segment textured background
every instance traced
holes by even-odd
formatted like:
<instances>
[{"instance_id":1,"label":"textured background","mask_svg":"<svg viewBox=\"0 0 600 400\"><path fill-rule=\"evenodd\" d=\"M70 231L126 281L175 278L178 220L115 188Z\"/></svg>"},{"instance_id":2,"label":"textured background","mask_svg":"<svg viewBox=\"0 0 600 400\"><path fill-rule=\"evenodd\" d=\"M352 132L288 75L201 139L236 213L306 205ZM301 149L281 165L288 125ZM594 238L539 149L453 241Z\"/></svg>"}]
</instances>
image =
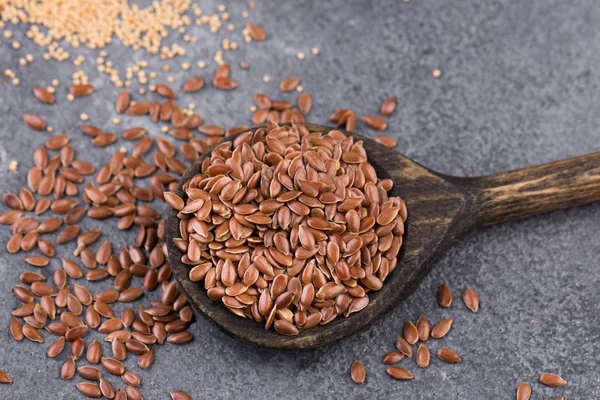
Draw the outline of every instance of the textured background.
<instances>
[{"instance_id":1,"label":"textured background","mask_svg":"<svg viewBox=\"0 0 600 400\"><path fill-rule=\"evenodd\" d=\"M246 57L251 66L248 72L233 70L242 87L228 93L208 87L183 101L194 101L207 122L230 125L249 122L248 111L254 89L282 98L277 86L282 77L301 74L304 88L313 95L314 105L309 120L322 124L336 108L349 107L360 113L374 113L386 96L396 95L400 102L386 132L399 140L398 150L432 169L457 175L495 173L599 150L600 12L597 1L524 0L447 2L428 0L396 1L307 1L282 2L262 0L250 16L269 33L269 39L228 55L233 64ZM259 349L232 339L201 318L191 329L197 338L191 345L159 347L152 369L141 372L146 399L166 399L171 389L182 389L198 399L301 399L318 394L318 398L510 399L521 380L531 381L536 398L599 399L600 330L598 240L599 205L592 205L474 232L450 251L411 297L371 327L346 340L321 349L297 352ZM44 142L48 135L26 129L19 116L25 110L43 115L58 133L69 132L80 158L105 162L121 142L108 149L89 149L89 139L79 133L77 116L85 110L102 129L115 129L111 123L115 89L94 70L95 53L83 49L76 53L88 56L85 66L93 83L100 88L95 95L70 104L64 100L65 85L59 88L61 108L41 105L31 96L30 87L48 85L54 77L67 84L74 69L71 64L42 63L40 51L24 40L20 51L0 46L0 65L17 71L23 83L16 88L6 81L0 81L0 192L17 191L24 181L33 149ZM58 379L60 362L45 357L46 345L13 342L7 330L10 310L19 305L10 291L25 266L21 255L8 255L3 249L0 260L0 368L8 371L15 381L12 385L0 385L0 399L80 398L73 384ZM442 344L457 350L465 360L460 365L444 365L437 359L424 371L408 360L399 363L416 374L413 382L397 382L388 377L379 359L392 349L406 319L416 320L422 313L434 322L451 316L456 320L450 336L432 345L432 351ZM188 46L189 60L209 59L222 38L196 28L197 46ZM481 298L481 311L476 316L465 310L458 294L467 286L475 287ZM544 370L559 373L570 383L563 389L544 388L536 381ZM455 304L448 311L437 306L434 293L443 281L454 290ZM118 232L115 220L101 225L115 246L130 244L134 234ZM351 384L349 366L358 357L366 365L368 378L362 386ZM118 63L150 57L112 45L109 58ZM22 70L17 60L29 51L39 60ZM228 7L239 26L243 3ZM18 173L7 173L8 161L21 160ZM177 86L190 74L176 67ZM116 133L129 124L139 125L141 120L125 118ZM200 5L211 14L217 4L205 1ZM10 234L6 228L0 231L2 249ZM430 77L434 67L443 70L440 80ZM302 50L309 56L300 62L293 55ZM322 49L318 57L309 55L312 46ZM265 72L274 79L269 85L261 81ZM359 134L374 135L369 129L359 125ZM208 78L214 67L212 63L202 74ZM23 27L13 29L19 39L23 36ZM86 219L84 229L98 225ZM156 71L161 64L157 59L151 63Z\"/></svg>"}]
</instances>

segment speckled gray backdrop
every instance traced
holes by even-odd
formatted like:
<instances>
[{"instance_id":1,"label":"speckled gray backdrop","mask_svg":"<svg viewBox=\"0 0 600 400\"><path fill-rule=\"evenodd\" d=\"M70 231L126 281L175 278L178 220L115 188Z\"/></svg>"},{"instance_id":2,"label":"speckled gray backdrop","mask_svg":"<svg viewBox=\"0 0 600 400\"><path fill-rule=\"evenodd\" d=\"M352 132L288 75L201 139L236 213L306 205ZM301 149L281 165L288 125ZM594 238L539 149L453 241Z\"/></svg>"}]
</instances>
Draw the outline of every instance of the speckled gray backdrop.
<instances>
[{"instance_id":1,"label":"speckled gray backdrop","mask_svg":"<svg viewBox=\"0 0 600 400\"><path fill-rule=\"evenodd\" d=\"M397 110L389 120L388 134L399 139L398 151L436 170L458 175L492 173L597 151L600 146L600 8L597 1L526 0L400 1L260 1L250 16L270 34L268 40L228 55L234 64L245 57L251 66L248 72L233 70L242 87L228 93L208 87L182 101L194 101L207 122L227 125L249 122L248 110L255 88L277 97L279 79L294 74L301 75L304 88L314 96L314 106L309 119L320 124L337 108L349 107L360 113L375 113L382 99L393 94L400 100ZM511 399L520 380L532 382L535 399L553 399L563 393L567 399L600 399L600 268L598 264L600 205L591 205L474 232L451 250L410 298L371 327L346 340L321 349L299 352L262 350L234 340L201 318L192 328L197 339L187 346L160 346L152 369L140 372L146 399L166 399L171 389L182 389L197 399L300 399L312 397L338 399ZM91 122L112 131L114 89L94 70L95 53L82 49L77 54L87 55L86 68L99 93L71 104L64 100L65 86L59 87L61 108L38 104L30 93L31 87L48 85L53 77L68 82L74 66L41 62L40 51L24 39L21 51L10 50L6 40L0 50L0 67L16 70L23 83L17 89L4 79L0 83L0 191L16 191L24 181L34 147L42 144L49 135L28 130L19 117L23 111L41 113L58 132L70 132L80 158L106 161L115 148L90 150L89 139L79 133L77 116L84 111L92 116ZM60 362L45 357L47 344L15 343L8 334L9 311L19 305L9 290L25 267L21 255L9 255L3 250L0 260L0 369L8 370L15 383L0 386L0 399L79 399L74 383L58 379ZM415 373L414 382L396 382L387 376L380 357L391 349L407 318L414 320L422 313L434 321L451 316L456 320L452 332L442 343L462 354L463 364L445 365L435 358L425 371L406 361L401 362ZM450 310L441 310L434 301L436 289L444 281L458 294L468 285L478 289L482 308L476 316L466 311L458 299ZM222 37L195 28L198 44L187 47L190 61L209 58ZM570 384L561 390L542 387L536 381L543 371L559 372ZM117 245L130 243L133 233L120 233L114 221L103 224L104 234ZM367 381L361 386L351 384L349 366L358 357L367 367ZM115 64L150 57L112 45L110 52ZM321 55L300 62L293 56L314 46L321 48ZM18 59L30 51L39 60L24 69L18 67ZM239 27L242 1L228 7ZM7 173L7 164L14 159L21 160L18 173ZM215 12L216 2L203 1L201 5L207 13ZM125 117L122 126L141 123L139 119ZM441 68L442 77L436 80L431 77L433 68ZM177 86L187 74L176 67ZM3 247L10 234L2 228L0 238ZM265 72L274 79L269 85L261 82ZM17 38L23 38L23 27L13 28ZM207 79L214 68L212 63L202 73ZM358 132L371 136L373 132L359 125ZM98 224L87 220L83 226L89 230ZM163 63L154 60L155 71Z\"/></svg>"}]
</instances>

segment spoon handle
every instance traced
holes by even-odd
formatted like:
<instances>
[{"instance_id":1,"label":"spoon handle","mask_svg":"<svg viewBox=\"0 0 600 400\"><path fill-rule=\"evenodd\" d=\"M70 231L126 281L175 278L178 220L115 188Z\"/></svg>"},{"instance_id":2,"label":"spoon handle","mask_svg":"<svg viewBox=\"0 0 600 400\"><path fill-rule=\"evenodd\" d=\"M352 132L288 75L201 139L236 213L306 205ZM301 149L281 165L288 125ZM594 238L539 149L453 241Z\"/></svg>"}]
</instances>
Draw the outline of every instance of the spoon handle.
<instances>
[{"instance_id":1,"label":"spoon handle","mask_svg":"<svg viewBox=\"0 0 600 400\"><path fill-rule=\"evenodd\" d=\"M483 226L491 225L574 206L600 201L600 152L586 155L532 167L486 176L468 179L468 189L473 196L473 211L476 216L476 225Z\"/></svg>"}]
</instances>

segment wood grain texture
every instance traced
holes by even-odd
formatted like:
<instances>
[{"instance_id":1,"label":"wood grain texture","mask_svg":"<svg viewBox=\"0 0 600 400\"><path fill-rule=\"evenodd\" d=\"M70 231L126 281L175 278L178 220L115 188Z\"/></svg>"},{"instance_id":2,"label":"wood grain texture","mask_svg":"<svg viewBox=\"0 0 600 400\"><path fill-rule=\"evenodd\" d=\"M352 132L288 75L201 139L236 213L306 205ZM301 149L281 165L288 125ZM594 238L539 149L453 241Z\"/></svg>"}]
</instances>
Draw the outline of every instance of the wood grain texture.
<instances>
[{"instance_id":1,"label":"wood grain texture","mask_svg":"<svg viewBox=\"0 0 600 400\"><path fill-rule=\"evenodd\" d=\"M456 240L473 228L506 221L600 199L599 155L592 155L512 172L477 178L461 178L448 176L431 171L391 149L353 133L354 140L362 140L371 162L380 178L392 178L396 184L389 195L402 197L406 203L409 215L397 267L388 277L380 291L369 293L371 301L365 309L346 318L339 318L328 324L300 332L298 336L283 336L249 319L243 319L232 314L221 304L210 300L201 284L191 282L188 278L189 267L179 261L183 254L174 246L172 239L179 236L177 213L171 210L167 226L169 256L172 268L181 288L198 310L227 332L246 341L265 347L286 349L319 347L348 336L367 326L410 295L440 257ZM203 159L209 155L209 151L187 171L181 182L185 182L198 173ZM308 130L326 132L334 128L307 124ZM186 200L180 184L177 194Z\"/></svg>"}]
</instances>

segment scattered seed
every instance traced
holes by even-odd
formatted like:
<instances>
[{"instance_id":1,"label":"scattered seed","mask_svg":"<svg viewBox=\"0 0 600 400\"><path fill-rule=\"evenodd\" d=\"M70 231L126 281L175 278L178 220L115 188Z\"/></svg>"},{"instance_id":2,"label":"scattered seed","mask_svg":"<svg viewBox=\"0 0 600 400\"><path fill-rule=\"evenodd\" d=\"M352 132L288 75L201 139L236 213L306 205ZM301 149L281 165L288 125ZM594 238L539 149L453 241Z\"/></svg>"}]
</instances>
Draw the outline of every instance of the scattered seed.
<instances>
[{"instance_id":1,"label":"scattered seed","mask_svg":"<svg viewBox=\"0 0 600 400\"><path fill-rule=\"evenodd\" d=\"M380 114L385 117L389 117L394 111L396 107L397 102L395 97L390 97L383 102L380 108Z\"/></svg>"},{"instance_id":2,"label":"scattered seed","mask_svg":"<svg viewBox=\"0 0 600 400\"><path fill-rule=\"evenodd\" d=\"M532 392L531 386L527 383L523 382L519 384L519 385L516 392L516 400L529 400Z\"/></svg>"},{"instance_id":3,"label":"scattered seed","mask_svg":"<svg viewBox=\"0 0 600 400\"><path fill-rule=\"evenodd\" d=\"M351 377L354 382L358 384L362 384L365 381L366 375L365 369L361 361L357 360L355 360L351 368Z\"/></svg>"},{"instance_id":4,"label":"scattered seed","mask_svg":"<svg viewBox=\"0 0 600 400\"><path fill-rule=\"evenodd\" d=\"M540 382L545 385L551 387L561 387L566 385L567 383L563 378L558 375L550 373L545 373L540 376Z\"/></svg>"},{"instance_id":5,"label":"scattered seed","mask_svg":"<svg viewBox=\"0 0 600 400\"><path fill-rule=\"evenodd\" d=\"M452 319L447 319L441 321L434 325L434 326L431 331L431 337L436 339L440 339L444 337L449 331L452 325Z\"/></svg>"},{"instance_id":6,"label":"scattered seed","mask_svg":"<svg viewBox=\"0 0 600 400\"><path fill-rule=\"evenodd\" d=\"M461 362L461 359L459 355L453 350L446 348L442 348L438 349L437 354L438 358L443 361L449 363L457 363Z\"/></svg>"},{"instance_id":7,"label":"scattered seed","mask_svg":"<svg viewBox=\"0 0 600 400\"><path fill-rule=\"evenodd\" d=\"M467 288L463 293L462 297L465 304L469 310L470 310L475 313L478 311L479 307L479 298L477 294L473 289L469 288Z\"/></svg>"},{"instance_id":8,"label":"scattered seed","mask_svg":"<svg viewBox=\"0 0 600 400\"><path fill-rule=\"evenodd\" d=\"M444 284L443 284L439 287L437 297L438 303L439 305L445 308L449 308L451 306L452 302L452 294L449 288Z\"/></svg>"},{"instance_id":9,"label":"scattered seed","mask_svg":"<svg viewBox=\"0 0 600 400\"><path fill-rule=\"evenodd\" d=\"M395 366L391 366L387 368L386 372L393 378L399 380L410 380L414 379L414 375L410 373L410 372L403 368Z\"/></svg>"}]
</instances>

